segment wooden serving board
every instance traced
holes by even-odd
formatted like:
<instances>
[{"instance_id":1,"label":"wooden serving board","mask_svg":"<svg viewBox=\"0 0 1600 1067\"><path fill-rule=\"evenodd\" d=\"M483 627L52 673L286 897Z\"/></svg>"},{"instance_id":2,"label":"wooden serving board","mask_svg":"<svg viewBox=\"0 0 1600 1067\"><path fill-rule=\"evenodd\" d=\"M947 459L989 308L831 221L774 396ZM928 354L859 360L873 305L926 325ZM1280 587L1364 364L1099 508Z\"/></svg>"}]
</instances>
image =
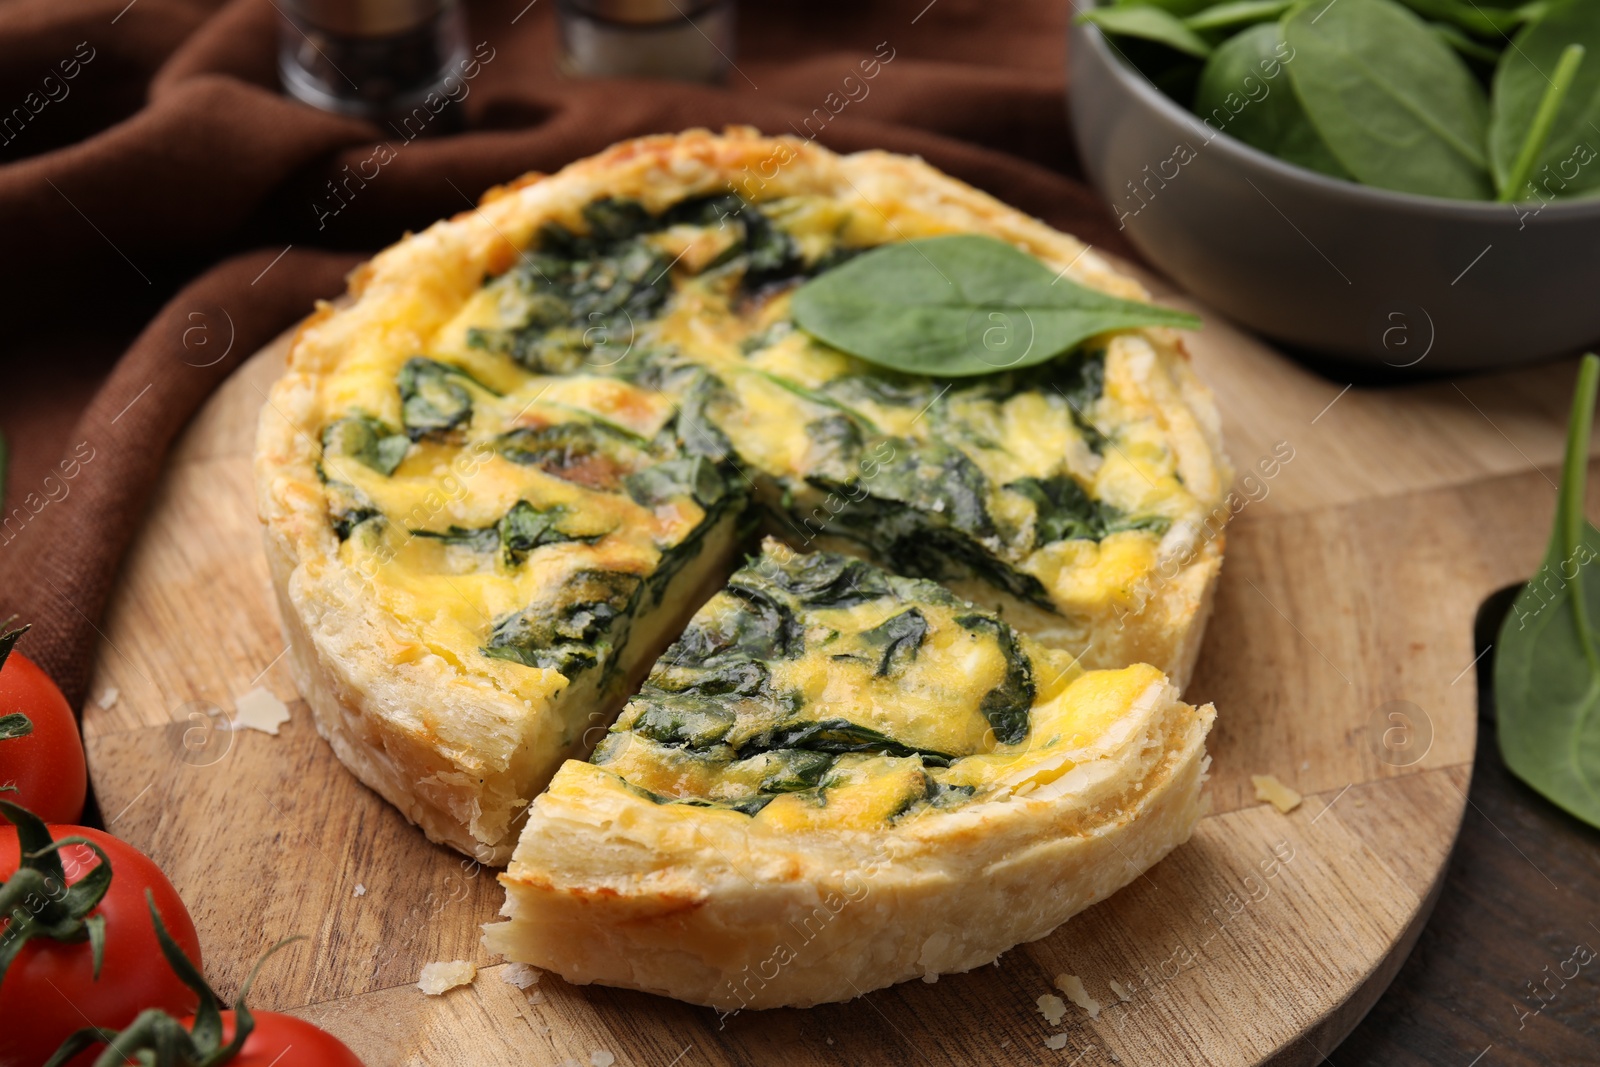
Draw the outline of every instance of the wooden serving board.
<instances>
[{"instance_id":1,"label":"wooden serving board","mask_svg":"<svg viewBox=\"0 0 1600 1067\"><path fill-rule=\"evenodd\" d=\"M731 1016L648 995L544 978L530 997L500 979L506 968L481 950L478 931L502 902L494 873L428 841L338 764L293 688L256 522L250 461L258 412L284 361L285 338L259 353L210 400L178 446L112 600L84 727L94 783L110 829L146 851L167 871L195 916L211 978L229 996L264 949L291 933L310 939L274 958L255 985L254 1005L303 1015L340 1036L372 1067L418 1064L705 1065L1319 1064L1388 985L1428 917L1464 810L1476 735L1472 619L1481 599L1536 567L1553 509L1572 365L1384 390L1349 389L1310 374L1210 315L1191 345L1197 367L1216 392L1246 504L1231 525L1216 612L1188 698L1215 702L1209 814L1189 843L1114 897L987 968L876 992L848 1004ZM293 714L278 735L222 729L238 698L260 685L287 701ZM475 985L430 998L414 987L423 963L457 958L483 966ZM1103 1007L1096 1018L1072 1004L1056 1026L1036 1008L1059 974L1076 974ZM1307 796L1288 816L1255 801L1250 776L1271 773ZM1268 479L1257 468L1283 441L1294 455Z\"/></svg>"}]
</instances>

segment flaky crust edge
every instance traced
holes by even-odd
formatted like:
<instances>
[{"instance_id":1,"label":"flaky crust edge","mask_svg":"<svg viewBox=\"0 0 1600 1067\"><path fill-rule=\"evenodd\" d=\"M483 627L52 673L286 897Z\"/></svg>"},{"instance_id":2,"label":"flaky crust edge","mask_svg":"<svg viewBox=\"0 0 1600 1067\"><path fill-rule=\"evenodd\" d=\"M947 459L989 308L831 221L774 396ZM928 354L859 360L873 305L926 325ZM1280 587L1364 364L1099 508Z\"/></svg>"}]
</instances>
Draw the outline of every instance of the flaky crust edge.
<instances>
[{"instance_id":1,"label":"flaky crust edge","mask_svg":"<svg viewBox=\"0 0 1600 1067\"><path fill-rule=\"evenodd\" d=\"M1104 758L1052 797L1044 790L939 813L881 832L786 834L732 813L658 804L618 789L585 789L584 779L605 773L587 764L568 764L575 785L538 797L512 864L499 878L506 887L505 922L485 926L485 946L510 958L554 971L570 981L635 988L729 1011L842 1001L911 978L962 972L991 962L1018 944L1044 937L1074 915L1122 888L1186 840L1205 811L1201 790L1209 760L1203 746L1215 709L1181 704L1173 686L1156 682L1142 695Z\"/></svg>"}]
</instances>

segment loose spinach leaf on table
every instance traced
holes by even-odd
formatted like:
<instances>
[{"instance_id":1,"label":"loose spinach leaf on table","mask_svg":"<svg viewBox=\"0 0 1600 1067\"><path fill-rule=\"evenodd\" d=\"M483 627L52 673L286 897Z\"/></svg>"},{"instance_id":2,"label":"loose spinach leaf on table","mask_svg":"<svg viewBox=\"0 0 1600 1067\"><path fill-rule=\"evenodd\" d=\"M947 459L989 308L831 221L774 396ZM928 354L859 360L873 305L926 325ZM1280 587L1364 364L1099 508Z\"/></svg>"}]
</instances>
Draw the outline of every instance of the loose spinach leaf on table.
<instances>
[{"instance_id":1,"label":"loose spinach leaf on table","mask_svg":"<svg viewBox=\"0 0 1600 1067\"><path fill-rule=\"evenodd\" d=\"M1154 41L1184 53L1203 58L1210 54L1212 47L1176 16L1159 7L1144 5L1092 9L1079 16L1079 21L1093 24L1108 32L1121 36L1133 37Z\"/></svg>"},{"instance_id":2,"label":"loose spinach leaf on table","mask_svg":"<svg viewBox=\"0 0 1600 1067\"><path fill-rule=\"evenodd\" d=\"M1556 194L1570 196L1600 188L1600 50L1600 11L1592 1L1556 0L1541 17L1525 27L1502 54L1493 80L1493 110L1487 142L1497 182L1504 193L1511 184L1514 165L1567 46L1578 43L1588 56L1580 63L1539 155L1534 159L1528 175L1544 189L1541 200ZM1508 195L1522 197L1524 186L1519 183Z\"/></svg>"},{"instance_id":3,"label":"loose spinach leaf on table","mask_svg":"<svg viewBox=\"0 0 1600 1067\"><path fill-rule=\"evenodd\" d=\"M1569 429L1554 527L1543 565L1517 597L1497 639L1494 678L1500 751L1511 771L1558 806L1600 828L1600 635L1594 628L1600 617L1600 576L1586 569L1600 556L1600 532L1583 517L1590 434L1600 372L1600 359L1589 353L1581 364Z\"/></svg>"},{"instance_id":4,"label":"loose spinach leaf on table","mask_svg":"<svg viewBox=\"0 0 1600 1067\"><path fill-rule=\"evenodd\" d=\"M1289 54L1283 46L1281 27L1275 22L1255 26L1229 39L1216 49L1203 70L1196 93L1194 110L1204 121L1250 145L1284 160L1335 177L1350 179L1350 174L1337 160L1312 125L1289 80L1280 57Z\"/></svg>"},{"instance_id":5,"label":"loose spinach leaf on table","mask_svg":"<svg viewBox=\"0 0 1600 1067\"><path fill-rule=\"evenodd\" d=\"M1093 336L1108 331L1150 325L1198 328L1198 317L1153 305L1114 298L1057 276L1035 258L996 238L955 234L881 246L819 276L795 291L791 307L796 324L823 342L872 363L907 373L948 377L967 377L1040 364Z\"/></svg>"},{"instance_id":6,"label":"loose spinach leaf on table","mask_svg":"<svg viewBox=\"0 0 1600 1067\"><path fill-rule=\"evenodd\" d=\"M1316 130L1340 163L1364 184L1411 193L1459 199L1487 199L1493 194L1485 148L1488 108L1485 93L1461 59L1416 16L1388 0L1314 0L1293 10L1284 20L1284 35L1295 56L1286 64L1298 96Z\"/></svg>"}]
</instances>

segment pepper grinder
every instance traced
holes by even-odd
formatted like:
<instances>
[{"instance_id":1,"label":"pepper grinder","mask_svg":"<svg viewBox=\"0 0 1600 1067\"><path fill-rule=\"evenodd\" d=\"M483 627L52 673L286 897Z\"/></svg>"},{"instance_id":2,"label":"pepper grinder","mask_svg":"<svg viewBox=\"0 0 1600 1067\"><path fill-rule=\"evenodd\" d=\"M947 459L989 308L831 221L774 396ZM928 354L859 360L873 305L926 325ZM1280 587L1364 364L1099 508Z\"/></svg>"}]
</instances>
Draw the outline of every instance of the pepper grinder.
<instances>
[{"instance_id":1,"label":"pepper grinder","mask_svg":"<svg viewBox=\"0 0 1600 1067\"><path fill-rule=\"evenodd\" d=\"M734 0L558 0L561 69L570 76L656 78L712 83L722 80L733 61Z\"/></svg>"},{"instance_id":2,"label":"pepper grinder","mask_svg":"<svg viewBox=\"0 0 1600 1067\"><path fill-rule=\"evenodd\" d=\"M466 61L464 22L456 0L280 0L279 72L284 89L296 99L329 112L377 121L411 112L433 94L444 95L447 78Z\"/></svg>"}]
</instances>

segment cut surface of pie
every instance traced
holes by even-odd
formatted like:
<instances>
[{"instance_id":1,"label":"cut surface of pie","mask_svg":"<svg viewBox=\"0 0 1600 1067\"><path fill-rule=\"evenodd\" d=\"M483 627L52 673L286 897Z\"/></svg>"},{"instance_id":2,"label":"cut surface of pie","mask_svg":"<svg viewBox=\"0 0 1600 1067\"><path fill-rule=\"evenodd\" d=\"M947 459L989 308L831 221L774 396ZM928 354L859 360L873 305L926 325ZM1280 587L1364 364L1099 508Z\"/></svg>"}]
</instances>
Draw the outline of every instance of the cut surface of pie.
<instances>
[{"instance_id":1,"label":"cut surface of pie","mask_svg":"<svg viewBox=\"0 0 1600 1067\"><path fill-rule=\"evenodd\" d=\"M1205 739L1214 712L1179 702L1175 688L1150 665L1086 672L1070 654L1042 646L932 581L897 577L860 560L832 553L798 554L773 543L701 609L587 762L568 761L534 804L504 882L509 921L485 927L490 949L578 981L623 985L731 1010L834 1001L912 977L968 970L1045 933L1135 877L1189 835L1199 815Z\"/></svg>"},{"instance_id":2,"label":"cut surface of pie","mask_svg":"<svg viewBox=\"0 0 1600 1067\"><path fill-rule=\"evenodd\" d=\"M287 369L263 409L257 447L258 501L297 683L340 759L433 838L489 862L504 863L530 804L569 757L585 755L602 737L650 740L650 715L619 734L607 733L620 706L660 652L720 587L756 526L803 552L842 552L882 567L894 582L918 579L1030 642L1029 660L1146 671L1163 716L1175 707L1163 675L1180 688L1191 670L1222 555L1230 478L1220 447L1218 416L1176 333L1162 327L1099 336L1033 369L943 381L879 369L811 338L793 324L789 300L797 286L879 244L963 232L1006 240L1064 277L1122 298L1144 297L1094 251L916 160L875 152L842 157L797 139L701 131L629 141L551 176L534 176L490 194L477 210L445 220L379 254L352 277L351 300L321 309L297 333ZM849 776L857 763L898 767L907 790L920 779L942 797L966 796L954 775L980 744L982 715L948 718L889 682L890 673L868 683L881 696L881 722L851 720L852 737L886 736L895 743L835 754L795 745L764 750L706 783L708 808L686 801L662 809L762 824L804 814L789 793L767 795L760 786L771 774ZM783 671L814 671L782 684L826 685L882 665L908 638L886 634L876 665L857 633L849 656L805 668L780 657ZM912 597L933 642L935 615L957 631L926 591ZM619 779L659 793L666 762ZM992 634L972 653L990 669L1000 652ZM575 763L563 775L605 775L612 764ZM744 698L734 691L702 695L710 706ZM911 807L945 815L931 795Z\"/></svg>"}]
</instances>

